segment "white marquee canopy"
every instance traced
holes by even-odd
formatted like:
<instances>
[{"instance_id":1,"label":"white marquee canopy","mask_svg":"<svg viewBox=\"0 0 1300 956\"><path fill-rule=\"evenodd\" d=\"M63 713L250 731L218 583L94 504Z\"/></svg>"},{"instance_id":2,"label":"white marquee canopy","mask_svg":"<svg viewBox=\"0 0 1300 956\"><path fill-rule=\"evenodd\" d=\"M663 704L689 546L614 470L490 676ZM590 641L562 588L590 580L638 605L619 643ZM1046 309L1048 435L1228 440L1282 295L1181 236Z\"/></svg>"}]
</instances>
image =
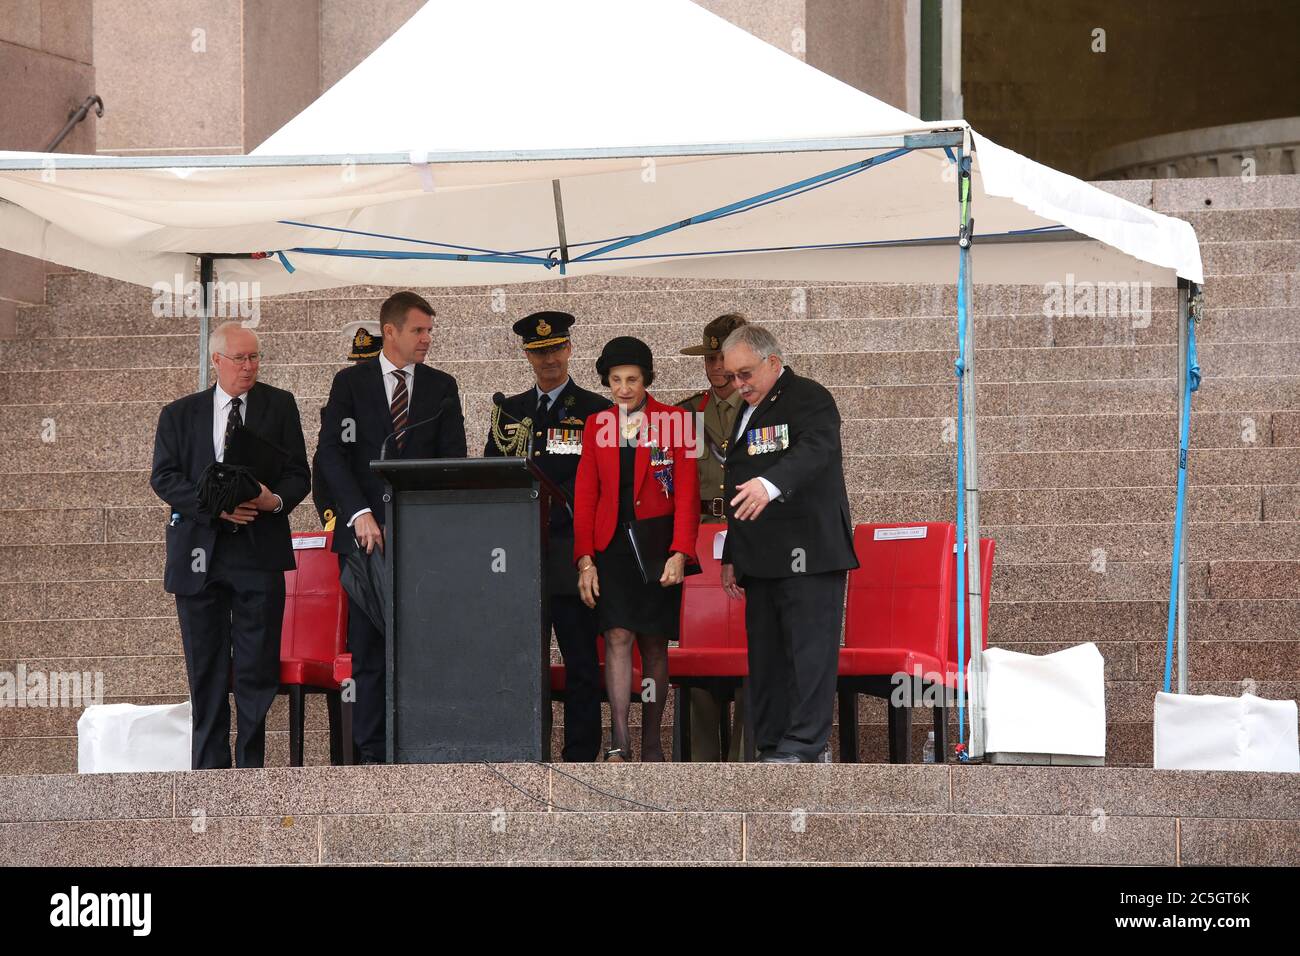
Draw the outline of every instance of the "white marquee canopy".
<instances>
[{"instance_id":1,"label":"white marquee canopy","mask_svg":"<svg viewBox=\"0 0 1300 956\"><path fill-rule=\"evenodd\" d=\"M566 0L548 5L520 0L432 0L361 64L247 157L122 157L0 152L0 247L145 285L191 274L195 254L284 253L268 259L217 259L218 279L258 281L263 295L348 285L493 285L558 277L587 274L949 283L954 280L957 200L952 154L974 148L972 203L980 252L975 281L1034 283L1085 279L1173 284L1174 276L1201 281L1199 249L1190 224L1150 211L997 146L959 120L924 123L818 71L686 0ZM768 199L614 248L610 244L761 196Z\"/></svg>"}]
</instances>

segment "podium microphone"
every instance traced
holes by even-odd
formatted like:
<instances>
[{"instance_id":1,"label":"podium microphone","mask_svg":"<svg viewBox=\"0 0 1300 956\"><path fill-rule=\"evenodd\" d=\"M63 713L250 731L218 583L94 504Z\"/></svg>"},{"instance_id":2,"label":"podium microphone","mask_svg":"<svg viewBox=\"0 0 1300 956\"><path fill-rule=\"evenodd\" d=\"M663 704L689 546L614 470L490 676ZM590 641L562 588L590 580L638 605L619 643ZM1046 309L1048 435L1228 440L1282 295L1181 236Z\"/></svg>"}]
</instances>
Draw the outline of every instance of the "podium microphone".
<instances>
[{"instance_id":1,"label":"podium microphone","mask_svg":"<svg viewBox=\"0 0 1300 956\"><path fill-rule=\"evenodd\" d=\"M449 407L453 407L455 404L450 397L446 397L441 402L435 414L421 421L407 425L387 436L381 446L380 462L385 460L390 441L404 435L414 429L431 423L438 419Z\"/></svg>"}]
</instances>

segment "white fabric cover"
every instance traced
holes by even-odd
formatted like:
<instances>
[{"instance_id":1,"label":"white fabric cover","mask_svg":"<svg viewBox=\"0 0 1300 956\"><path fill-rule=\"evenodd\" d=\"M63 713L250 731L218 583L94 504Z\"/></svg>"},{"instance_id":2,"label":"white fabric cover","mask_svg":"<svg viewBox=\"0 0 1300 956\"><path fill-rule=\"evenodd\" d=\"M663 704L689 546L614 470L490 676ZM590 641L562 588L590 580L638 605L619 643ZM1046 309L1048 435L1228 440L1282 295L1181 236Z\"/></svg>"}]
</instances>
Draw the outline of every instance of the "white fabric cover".
<instances>
[{"instance_id":1,"label":"white fabric cover","mask_svg":"<svg viewBox=\"0 0 1300 956\"><path fill-rule=\"evenodd\" d=\"M1154 707L1154 766L1159 769L1300 772L1300 743L1297 731L1297 703L1293 700L1270 700L1247 694L1235 697L1157 692Z\"/></svg>"},{"instance_id":2,"label":"white fabric cover","mask_svg":"<svg viewBox=\"0 0 1300 956\"><path fill-rule=\"evenodd\" d=\"M78 721L78 772L89 773L191 770L191 749L192 721L190 701L178 704L140 705L125 703L87 706Z\"/></svg>"},{"instance_id":3,"label":"white fabric cover","mask_svg":"<svg viewBox=\"0 0 1300 956\"><path fill-rule=\"evenodd\" d=\"M990 648L983 653L986 674L984 703L986 722L985 752L991 753L1025 753L1104 757L1106 734L1104 660L1094 643L1087 643L1042 656Z\"/></svg>"}]
</instances>

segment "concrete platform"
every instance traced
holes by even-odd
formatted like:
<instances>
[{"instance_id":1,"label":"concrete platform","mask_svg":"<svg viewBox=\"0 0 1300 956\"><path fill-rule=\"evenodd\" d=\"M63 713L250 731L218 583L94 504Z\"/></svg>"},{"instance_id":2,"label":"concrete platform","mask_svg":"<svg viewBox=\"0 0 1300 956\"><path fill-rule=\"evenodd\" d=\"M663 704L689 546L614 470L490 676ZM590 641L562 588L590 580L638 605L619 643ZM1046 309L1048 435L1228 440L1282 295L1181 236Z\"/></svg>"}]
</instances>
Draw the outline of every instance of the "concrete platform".
<instances>
[{"instance_id":1,"label":"concrete platform","mask_svg":"<svg viewBox=\"0 0 1300 956\"><path fill-rule=\"evenodd\" d=\"M585 765L501 764L268 769L146 774L0 776L0 866L100 865L417 864L703 864L840 863L858 864L1300 866L1300 775L1109 768L848 765L664 764Z\"/></svg>"}]
</instances>

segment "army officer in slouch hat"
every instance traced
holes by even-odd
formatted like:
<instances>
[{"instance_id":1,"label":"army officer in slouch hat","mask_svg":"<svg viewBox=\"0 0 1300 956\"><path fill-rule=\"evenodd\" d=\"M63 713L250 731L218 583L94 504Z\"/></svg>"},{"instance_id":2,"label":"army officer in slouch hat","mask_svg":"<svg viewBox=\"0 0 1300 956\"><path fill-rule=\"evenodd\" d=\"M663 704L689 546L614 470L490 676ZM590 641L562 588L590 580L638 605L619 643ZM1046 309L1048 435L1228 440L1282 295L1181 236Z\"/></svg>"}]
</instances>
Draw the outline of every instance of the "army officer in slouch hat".
<instances>
[{"instance_id":1,"label":"army officer in slouch hat","mask_svg":"<svg viewBox=\"0 0 1300 956\"><path fill-rule=\"evenodd\" d=\"M568 333L576 318L565 312L545 311L529 315L512 325L536 380L529 389L507 398L493 409L490 431L484 451L484 456L529 456L572 500L586 417L611 405L608 399L579 387L568 374L572 346ZM601 744L601 693L595 613L578 598L577 572L572 563L573 539L572 514L567 508L553 507L550 512L550 596L551 618L565 666L564 741L563 758L571 763L595 761Z\"/></svg>"}]
</instances>

